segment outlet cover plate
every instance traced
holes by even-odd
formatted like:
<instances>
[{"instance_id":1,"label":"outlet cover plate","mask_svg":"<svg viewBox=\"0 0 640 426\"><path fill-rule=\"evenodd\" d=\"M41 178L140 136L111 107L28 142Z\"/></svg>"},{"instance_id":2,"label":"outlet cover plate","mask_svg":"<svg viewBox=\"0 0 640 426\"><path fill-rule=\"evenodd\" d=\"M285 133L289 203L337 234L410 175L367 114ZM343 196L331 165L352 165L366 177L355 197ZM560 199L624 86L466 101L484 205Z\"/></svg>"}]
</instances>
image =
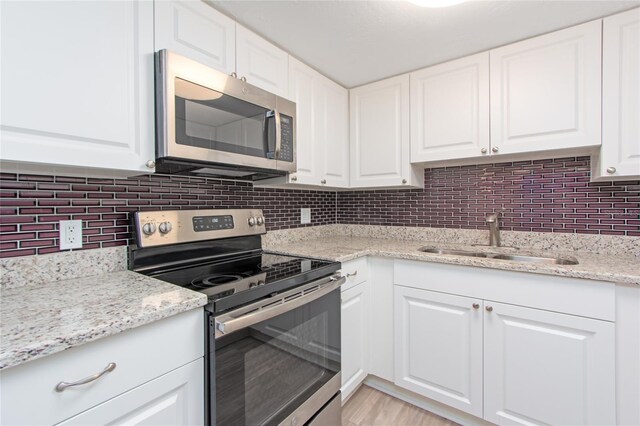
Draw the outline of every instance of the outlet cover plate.
<instances>
[{"instance_id":1,"label":"outlet cover plate","mask_svg":"<svg viewBox=\"0 0 640 426\"><path fill-rule=\"evenodd\" d=\"M59 225L60 237L60 249L63 250L78 248L82 248L82 220L68 220L66 221L60 221Z\"/></svg>"},{"instance_id":2,"label":"outlet cover plate","mask_svg":"<svg viewBox=\"0 0 640 426\"><path fill-rule=\"evenodd\" d=\"M309 208L301 208L301 224L310 224L311 222L311 209Z\"/></svg>"}]
</instances>

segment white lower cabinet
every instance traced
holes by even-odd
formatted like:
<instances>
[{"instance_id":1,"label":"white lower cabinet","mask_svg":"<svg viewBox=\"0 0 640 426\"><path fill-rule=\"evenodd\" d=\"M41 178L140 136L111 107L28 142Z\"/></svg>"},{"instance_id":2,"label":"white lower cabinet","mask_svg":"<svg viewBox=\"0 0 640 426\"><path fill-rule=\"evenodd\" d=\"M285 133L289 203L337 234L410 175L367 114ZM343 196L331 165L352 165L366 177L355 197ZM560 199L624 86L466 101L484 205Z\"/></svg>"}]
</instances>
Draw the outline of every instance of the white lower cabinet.
<instances>
[{"instance_id":1,"label":"white lower cabinet","mask_svg":"<svg viewBox=\"0 0 640 426\"><path fill-rule=\"evenodd\" d=\"M341 297L341 315L342 331L341 335L342 371L342 399L346 400L358 386L367 377L368 338L367 333L368 297L368 283L364 282L342 292Z\"/></svg>"},{"instance_id":2,"label":"white lower cabinet","mask_svg":"<svg viewBox=\"0 0 640 426\"><path fill-rule=\"evenodd\" d=\"M0 425L18 425L71 424L151 424L182 425L203 423L204 381L204 321L202 308L189 311L76 347L0 371ZM99 373L111 364L114 368L89 383L72 386L57 392L56 387L61 381L72 383Z\"/></svg>"},{"instance_id":3,"label":"white lower cabinet","mask_svg":"<svg viewBox=\"0 0 640 426\"><path fill-rule=\"evenodd\" d=\"M418 262L396 261L394 271L395 385L496 424L547 425L616 425L616 374L621 377L616 370L616 324L612 308L615 302L615 286L609 283L518 273L448 265L425 264ZM636 390L624 389L627 400ZM564 301L556 298L565 294Z\"/></svg>"},{"instance_id":4,"label":"white lower cabinet","mask_svg":"<svg viewBox=\"0 0 640 426\"><path fill-rule=\"evenodd\" d=\"M395 293L395 384L422 395L482 418L482 313L479 308L482 302L475 299L411 288L396 286Z\"/></svg>"},{"instance_id":5,"label":"white lower cabinet","mask_svg":"<svg viewBox=\"0 0 640 426\"><path fill-rule=\"evenodd\" d=\"M59 424L67 426L76 425L181 425L200 425L204 423L204 400L203 396L204 382L204 363L201 358L136 388L72 418Z\"/></svg>"},{"instance_id":6,"label":"white lower cabinet","mask_svg":"<svg viewBox=\"0 0 640 426\"><path fill-rule=\"evenodd\" d=\"M616 423L615 410L615 324L610 322L485 301L484 312L484 419L499 424L612 425Z\"/></svg>"}]
</instances>

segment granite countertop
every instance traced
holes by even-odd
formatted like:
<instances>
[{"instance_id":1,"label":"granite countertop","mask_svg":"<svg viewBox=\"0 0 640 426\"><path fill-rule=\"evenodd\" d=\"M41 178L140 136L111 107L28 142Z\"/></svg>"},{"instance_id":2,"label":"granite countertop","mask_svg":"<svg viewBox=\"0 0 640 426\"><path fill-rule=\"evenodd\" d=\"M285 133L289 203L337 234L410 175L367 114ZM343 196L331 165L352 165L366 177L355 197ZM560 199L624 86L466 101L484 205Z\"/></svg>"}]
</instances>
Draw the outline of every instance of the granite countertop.
<instances>
[{"instance_id":1,"label":"granite countertop","mask_svg":"<svg viewBox=\"0 0 640 426\"><path fill-rule=\"evenodd\" d=\"M43 285L25 286L17 288L3 288L0 292L0 369L10 367L136 327L205 305L208 301L205 295L129 271L120 271L89 277L52 282Z\"/></svg>"},{"instance_id":2,"label":"granite countertop","mask_svg":"<svg viewBox=\"0 0 640 426\"><path fill-rule=\"evenodd\" d=\"M524 248L518 249L506 247L496 248L458 244L449 244L437 242L359 237L330 237L286 243L274 243L269 246L269 251L292 255L314 257L343 262L365 256L389 257L393 258L498 269L613 282L640 285L640 258L630 255L619 255L611 256L591 253L530 250ZM487 258L433 254L417 251L424 246L448 249L473 251L496 252L507 254L520 254L550 257L575 258L580 264L571 265L536 264Z\"/></svg>"}]
</instances>

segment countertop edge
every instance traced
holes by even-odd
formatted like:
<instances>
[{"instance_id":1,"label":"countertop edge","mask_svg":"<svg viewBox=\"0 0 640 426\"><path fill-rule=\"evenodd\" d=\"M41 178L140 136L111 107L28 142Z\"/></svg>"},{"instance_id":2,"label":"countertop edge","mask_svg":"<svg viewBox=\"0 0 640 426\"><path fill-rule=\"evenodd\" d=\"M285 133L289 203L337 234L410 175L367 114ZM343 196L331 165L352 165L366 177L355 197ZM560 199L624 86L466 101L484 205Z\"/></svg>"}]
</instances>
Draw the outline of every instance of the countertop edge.
<instances>
[{"instance_id":1,"label":"countertop edge","mask_svg":"<svg viewBox=\"0 0 640 426\"><path fill-rule=\"evenodd\" d=\"M540 265L523 264L516 262L509 262L484 258L478 259L452 255L432 255L424 253L409 254L370 248L363 250L358 250L348 254L339 256L316 256L320 259L341 262L346 262L368 256L433 263L475 267L536 274L609 282L613 284L619 284L640 285L640 276L615 273L601 273L594 271L586 271L574 270L557 265L551 267ZM270 251L281 254L290 255L300 255L300 252L272 247Z\"/></svg>"}]
</instances>

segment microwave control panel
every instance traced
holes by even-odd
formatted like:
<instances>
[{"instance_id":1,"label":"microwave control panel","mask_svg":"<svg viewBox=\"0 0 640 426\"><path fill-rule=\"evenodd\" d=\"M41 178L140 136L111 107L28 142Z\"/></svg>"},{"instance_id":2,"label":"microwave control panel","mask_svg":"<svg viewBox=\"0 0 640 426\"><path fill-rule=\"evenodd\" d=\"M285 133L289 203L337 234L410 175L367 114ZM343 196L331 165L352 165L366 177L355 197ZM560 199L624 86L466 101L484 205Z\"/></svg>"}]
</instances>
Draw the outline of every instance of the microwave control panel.
<instances>
[{"instance_id":1,"label":"microwave control panel","mask_svg":"<svg viewBox=\"0 0 640 426\"><path fill-rule=\"evenodd\" d=\"M293 162L293 119L286 115L280 113L281 123L281 147L280 154L278 159L284 161Z\"/></svg>"}]
</instances>

